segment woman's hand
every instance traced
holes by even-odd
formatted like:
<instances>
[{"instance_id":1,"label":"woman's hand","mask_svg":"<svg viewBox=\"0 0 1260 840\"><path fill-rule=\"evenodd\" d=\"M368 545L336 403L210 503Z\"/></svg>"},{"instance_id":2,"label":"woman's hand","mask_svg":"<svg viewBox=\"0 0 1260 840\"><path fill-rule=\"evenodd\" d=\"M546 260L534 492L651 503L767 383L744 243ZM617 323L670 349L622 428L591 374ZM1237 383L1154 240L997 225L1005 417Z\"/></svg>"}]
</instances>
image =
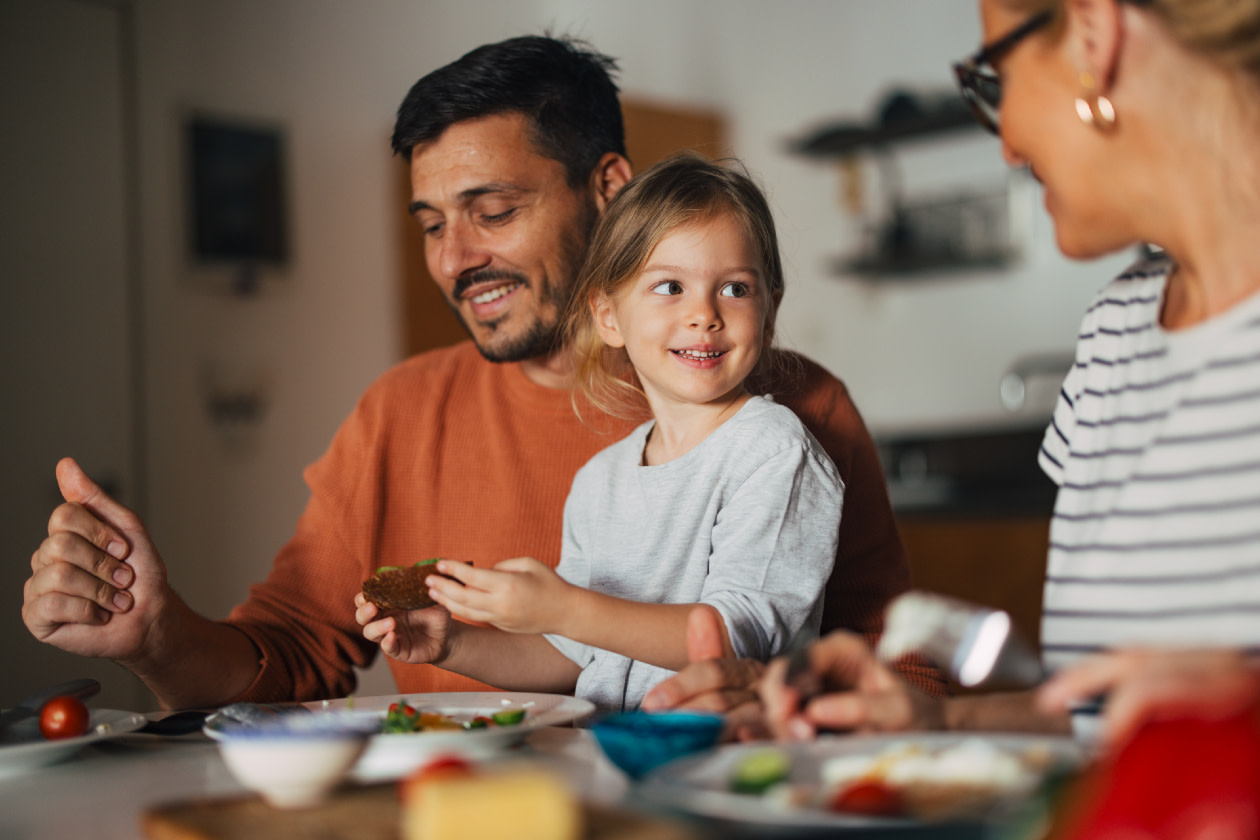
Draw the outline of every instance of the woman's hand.
<instances>
[{"instance_id":1,"label":"woman's hand","mask_svg":"<svg viewBox=\"0 0 1260 840\"><path fill-rule=\"evenodd\" d=\"M1224 719L1260 702L1260 667L1240 651L1231 649L1165 650L1131 649L1090 657L1058 673L1038 691L1037 704L1047 713L1067 711L1072 704L1105 695L1103 742L1111 748L1122 746L1145 722L1188 717L1211 720Z\"/></svg>"},{"instance_id":2,"label":"woman's hand","mask_svg":"<svg viewBox=\"0 0 1260 840\"><path fill-rule=\"evenodd\" d=\"M759 686L767 727L775 737L787 740L809 740L820 730L897 731L912 729L941 729L946 727L942 702L912 688L881 662L858 635L837 630L816 642L808 651L809 668L821 679L823 693L811 698L802 698L799 690L786 683L787 659L779 658L770 664Z\"/></svg>"},{"instance_id":3,"label":"woman's hand","mask_svg":"<svg viewBox=\"0 0 1260 840\"><path fill-rule=\"evenodd\" d=\"M377 643L385 654L395 659L413 664L439 664L450 654L450 645L457 636L457 630L448 611L440 606L432 606L424 609L384 614L360 592L355 597L355 619L363 628L363 636L373 643Z\"/></svg>"},{"instance_id":4,"label":"woman's hand","mask_svg":"<svg viewBox=\"0 0 1260 840\"><path fill-rule=\"evenodd\" d=\"M438 572L459 582L432 576L427 580L431 597L455 615L466 620L484 622L503 630L516 633L561 633L560 622L566 610L565 602L575 589L553 570L533 558L521 557L502 561L491 570L479 569L463 563L443 561L438 564Z\"/></svg>"},{"instance_id":5,"label":"woman's hand","mask_svg":"<svg viewBox=\"0 0 1260 840\"><path fill-rule=\"evenodd\" d=\"M35 638L77 655L111 658L126 664L141 661L152 653L151 631L164 620L171 594L164 565L139 516L110 497L88 477L74 460L67 458L57 464L56 475L65 503L56 508L49 519L48 536L31 557L32 574L24 585L23 621ZM168 628L158 627L159 634L169 632Z\"/></svg>"}]
</instances>

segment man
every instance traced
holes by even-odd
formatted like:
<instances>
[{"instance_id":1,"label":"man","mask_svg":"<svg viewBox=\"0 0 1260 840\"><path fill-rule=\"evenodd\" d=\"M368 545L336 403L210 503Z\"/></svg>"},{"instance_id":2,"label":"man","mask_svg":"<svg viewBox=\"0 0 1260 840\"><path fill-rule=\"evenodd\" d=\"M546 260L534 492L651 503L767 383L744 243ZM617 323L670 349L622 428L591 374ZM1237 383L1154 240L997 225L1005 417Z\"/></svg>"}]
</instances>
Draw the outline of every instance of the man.
<instances>
[{"instance_id":1,"label":"man","mask_svg":"<svg viewBox=\"0 0 1260 840\"><path fill-rule=\"evenodd\" d=\"M54 511L25 589L24 620L34 636L71 652L113 658L142 677L164 707L208 706L239 700L302 700L347 695L355 687L353 666L368 666L378 648L364 639L354 616L356 594L373 569L442 555L486 566L526 553L554 566L559 560L562 508L573 475L595 452L627 434L635 422L574 412L568 390L569 358L555 340L558 321L593 228L607 202L630 177L612 60L565 40L527 36L482 47L418 81L400 107L392 146L410 161L413 187L410 211L424 228L428 268L473 341L414 357L389 370L367 391L322 458L305 472L312 495L294 536L276 557L271 573L225 621L211 621L193 612L166 583L165 568L140 519L100 492L71 460L57 465L65 503ZM871 638L879 632L884 604L910 582L874 447L842 384L810 362L797 382L780 383L775 397L796 411L834 459L847 488L838 559L827 595L824 630L843 626ZM481 684L429 667L389 662L400 692L471 690ZM931 692L941 688L937 672L908 665L906 675ZM711 637L711 617L699 614L696 639ZM736 690L756 670L730 669Z\"/></svg>"}]
</instances>

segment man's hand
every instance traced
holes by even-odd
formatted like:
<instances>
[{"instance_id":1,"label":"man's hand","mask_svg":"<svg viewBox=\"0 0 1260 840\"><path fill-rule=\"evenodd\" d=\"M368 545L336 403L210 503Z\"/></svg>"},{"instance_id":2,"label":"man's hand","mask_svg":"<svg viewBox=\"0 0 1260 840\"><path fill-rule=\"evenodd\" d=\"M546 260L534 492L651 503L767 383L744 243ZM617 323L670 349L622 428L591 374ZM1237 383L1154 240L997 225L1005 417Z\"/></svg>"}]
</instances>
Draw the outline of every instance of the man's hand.
<instances>
[{"instance_id":1,"label":"man's hand","mask_svg":"<svg viewBox=\"0 0 1260 840\"><path fill-rule=\"evenodd\" d=\"M1090 657L1056 674L1038 691L1037 704L1044 713L1066 712L1072 703L1105 695L1103 742L1113 749L1123 746L1146 722L1186 717L1220 721L1260 702L1260 667L1240 651L1231 649L1168 650L1131 649Z\"/></svg>"},{"instance_id":2,"label":"man's hand","mask_svg":"<svg viewBox=\"0 0 1260 840\"><path fill-rule=\"evenodd\" d=\"M940 702L910 687L875 657L860 636L837 630L815 643L809 650L809 666L822 680L823 693L807 701L802 709L800 692L786 683L787 661L781 657L769 665L759 688L767 725L776 738L792 740L806 740L814 737L818 730L895 731L911 729L942 729L945 724L943 706Z\"/></svg>"},{"instance_id":3,"label":"man's hand","mask_svg":"<svg viewBox=\"0 0 1260 840\"><path fill-rule=\"evenodd\" d=\"M727 713L727 736L748 740L763 736L766 731L761 724L761 709L755 686L763 671L762 663L749 659L736 659L729 648L719 614L713 607L698 605L689 613L687 631L688 666L656 686L645 697L641 707L646 710L681 708Z\"/></svg>"},{"instance_id":4,"label":"man's hand","mask_svg":"<svg viewBox=\"0 0 1260 840\"><path fill-rule=\"evenodd\" d=\"M377 644L387 656L413 664L439 664L450 654L450 645L457 635L449 611L441 606L432 606L424 609L383 614L377 606L367 600L360 591L355 597L355 619L363 628L363 634L366 639Z\"/></svg>"},{"instance_id":5,"label":"man's hand","mask_svg":"<svg viewBox=\"0 0 1260 840\"><path fill-rule=\"evenodd\" d=\"M561 633L560 619L566 613L565 600L575 589L553 570L533 558L521 557L499 562L493 570L479 569L463 563L443 561L438 564L439 573L455 579L459 584L433 575L427 580L431 597L455 615L466 620L483 622L503 630L516 633Z\"/></svg>"},{"instance_id":6,"label":"man's hand","mask_svg":"<svg viewBox=\"0 0 1260 840\"><path fill-rule=\"evenodd\" d=\"M49 519L48 536L31 557L32 575L24 585L23 621L36 639L75 654L114 659L124 664L142 659L146 654L151 632L170 595L165 567L138 516L103 492L71 458L60 460L55 471L65 503L56 508Z\"/></svg>"}]
</instances>

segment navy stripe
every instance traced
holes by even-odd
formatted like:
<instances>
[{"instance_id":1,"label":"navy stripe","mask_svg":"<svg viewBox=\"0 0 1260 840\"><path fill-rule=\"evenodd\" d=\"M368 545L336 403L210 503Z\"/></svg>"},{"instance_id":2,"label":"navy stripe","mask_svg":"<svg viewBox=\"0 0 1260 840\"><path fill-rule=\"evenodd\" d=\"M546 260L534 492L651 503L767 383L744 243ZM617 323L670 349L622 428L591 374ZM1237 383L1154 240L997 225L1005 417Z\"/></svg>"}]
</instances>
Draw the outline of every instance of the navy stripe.
<instances>
[{"instance_id":1,"label":"navy stripe","mask_svg":"<svg viewBox=\"0 0 1260 840\"><path fill-rule=\"evenodd\" d=\"M1260 531L1211 538L1188 540L1155 541L1143 543L1091 543L1070 545L1059 542L1051 542L1049 546L1050 550L1058 550L1068 554L1095 551L1122 553L1138 551L1162 551L1243 545L1254 542L1260 543Z\"/></svg>"},{"instance_id":2,"label":"navy stripe","mask_svg":"<svg viewBox=\"0 0 1260 840\"><path fill-rule=\"evenodd\" d=\"M1216 571L1211 573L1193 572L1176 575L1151 575L1139 577L1134 576L1116 577L1091 577L1047 575L1047 582L1065 584L1130 585L1136 584L1145 585L1152 585L1217 582L1227 580L1254 577L1260 575L1260 566L1251 565Z\"/></svg>"},{"instance_id":3,"label":"navy stripe","mask_svg":"<svg viewBox=\"0 0 1260 840\"><path fill-rule=\"evenodd\" d=\"M1093 332L1078 334L1078 340L1082 341L1091 340L1100 335L1104 335L1114 337L1120 337L1128 335L1134 335L1149 331L1154 328L1154 324L1149 323L1135 327L1127 327L1120 329L1103 327L1099 327Z\"/></svg>"},{"instance_id":4,"label":"navy stripe","mask_svg":"<svg viewBox=\"0 0 1260 840\"><path fill-rule=\"evenodd\" d=\"M1098 644L1093 645L1061 643L1059 644L1047 643L1042 645L1042 654L1059 653L1072 653L1091 654L1105 652L1111 650L1111 646ZM1237 648L1247 655L1253 656L1260 653L1260 645Z\"/></svg>"},{"instance_id":5,"label":"navy stripe","mask_svg":"<svg viewBox=\"0 0 1260 840\"><path fill-rule=\"evenodd\" d=\"M1260 399L1260 388L1252 391L1237 393L1228 393L1222 396L1202 397L1183 401L1182 405L1186 407L1202 407L1222 405L1254 399Z\"/></svg>"},{"instance_id":6,"label":"navy stripe","mask_svg":"<svg viewBox=\"0 0 1260 840\"><path fill-rule=\"evenodd\" d=\"M1204 365L1205 369L1213 369L1238 367L1252 364L1260 362L1260 352L1252 355L1214 360Z\"/></svg>"},{"instance_id":7,"label":"navy stripe","mask_svg":"<svg viewBox=\"0 0 1260 840\"><path fill-rule=\"evenodd\" d=\"M1106 306L1116 306L1121 308L1136 304L1152 304L1158 302L1161 296L1157 295L1141 296L1129 298L1121 298L1108 296L1097 301L1086 310L1086 315ZM1130 279L1132 276L1125 275L1116 279L1121 280ZM1143 275L1140 277L1147 277L1155 275Z\"/></svg>"},{"instance_id":8,"label":"navy stripe","mask_svg":"<svg viewBox=\"0 0 1260 840\"><path fill-rule=\"evenodd\" d=\"M1116 447L1092 452L1071 452L1072 457L1084 460L1106 458L1113 455L1128 456L1140 455L1149 449L1162 445L1186 445L1243 438L1260 433L1260 424L1251 426L1192 435L1168 436L1158 437L1149 444L1133 448ZM1082 422L1078 424L1085 427L1109 426L1121 422L1120 417L1115 420L1091 424ZM1160 415L1152 415L1144 420L1158 420L1166 416L1166 412Z\"/></svg>"},{"instance_id":9,"label":"navy stripe","mask_svg":"<svg viewBox=\"0 0 1260 840\"><path fill-rule=\"evenodd\" d=\"M1115 509L1107 511L1077 514L1055 513L1053 518L1067 522L1081 522L1099 519L1164 517L1184 514L1209 513L1252 507L1260 508L1260 496L1224 502L1195 504L1146 509Z\"/></svg>"},{"instance_id":10,"label":"navy stripe","mask_svg":"<svg viewBox=\"0 0 1260 840\"><path fill-rule=\"evenodd\" d=\"M1051 428L1064 444L1070 446L1070 442L1058 425L1056 417L1051 417Z\"/></svg>"},{"instance_id":11,"label":"navy stripe","mask_svg":"<svg viewBox=\"0 0 1260 840\"><path fill-rule=\"evenodd\" d=\"M1242 614L1260 613L1260 603L1244 603L1226 604L1217 603L1195 607L1184 607L1176 609L1163 608L1145 611L1126 611L1122 612L1094 610L1059 610L1049 609L1043 610L1043 617L1120 620L1144 620L1183 617L1197 617L1205 615L1214 615L1219 616L1227 613Z\"/></svg>"},{"instance_id":12,"label":"navy stripe","mask_svg":"<svg viewBox=\"0 0 1260 840\"><path fill-rule=\"evenodd\" d=\"M1240 473L1260 470L1260 462L1249 462L1245 463L1224 465L1181 473L1154 473L1138 474L1127 480L1132 482L1145 481L1162 481L1191 480L1197 478ZM1122 486L1126 481L1103 480L1098 482L1078 484L1064 484L1063 489L1068 490L1086 491L1098 488L1108 488Z\"/></svg>"},{"instance_id":13,"label":"navy stripe","mask_svg":"<svg viewBox=\"0 0 1260 840\"><path fill-rule=\"evenodd\" d=\"M1040 455L1050 462L1061 471L1063 468L1063 464L1058 461L1043 445L1040 451Z\"/></svg>"},{"instance_id":14,"label":"navy stripe","mask_svg":"<svg viewBox=\"0 0 1260 840\"><path fill-rule=\"evenodd\" d=\"M1166 356L1168 348L1159 348L1154 350L1138 352L1132 356L1113 359L1107 359L1093 355L1087 363L1078 362L1076 367L1086 367L1092 365L1098 365L1108 367L1129 364L1135 361L1148 361Z\"/></svg>"}]
</instances>

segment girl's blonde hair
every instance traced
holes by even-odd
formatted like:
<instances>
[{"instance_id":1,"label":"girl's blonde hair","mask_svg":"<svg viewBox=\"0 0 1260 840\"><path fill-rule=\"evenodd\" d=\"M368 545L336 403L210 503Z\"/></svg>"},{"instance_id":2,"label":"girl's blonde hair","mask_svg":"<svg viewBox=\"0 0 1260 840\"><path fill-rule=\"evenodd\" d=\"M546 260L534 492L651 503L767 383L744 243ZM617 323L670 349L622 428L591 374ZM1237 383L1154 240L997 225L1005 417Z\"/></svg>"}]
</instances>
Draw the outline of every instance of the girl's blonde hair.
<instances>
[{"instance_id":1,"label":"girl's blonde hair","mask_svg":"<svg viewBox=\"0 0 1260 840\"><path fill-rule=\"evenodd\" d=\"M763 193L742 169L688 151L661 162L632 179L612 198L593 236L565 316L564 337L573 354L575 369L574 407L580 411L578 393L603 412L622 417L642 416L647 402L624 349L605 346L596 329L592 306L601 296L612 299L621 288L638 276L658 243L674 230L703 222L719 214L728 214L742 228L757 258L768 299L765 347L749 381L762 379L781 354L769 352L777 308L783 289L783 272L772 215Z\"/></svg>"},{"instance_id":2,"label":"girl's blonde hair","mask_svg":"<svg viewBox=\"0 0 1260 840\"><path fill-rule=\"evenodd\" d=\"M1256 81L1260 81L1260 0L1123 0L1133 5L1148 9L1160 20L1175 40L1188 49L1227 69L1244 72ZM1053 10L1061 20L1067 0L1002 0L1005 6L1030 13Z\"/></svg>"}]
</instances>

